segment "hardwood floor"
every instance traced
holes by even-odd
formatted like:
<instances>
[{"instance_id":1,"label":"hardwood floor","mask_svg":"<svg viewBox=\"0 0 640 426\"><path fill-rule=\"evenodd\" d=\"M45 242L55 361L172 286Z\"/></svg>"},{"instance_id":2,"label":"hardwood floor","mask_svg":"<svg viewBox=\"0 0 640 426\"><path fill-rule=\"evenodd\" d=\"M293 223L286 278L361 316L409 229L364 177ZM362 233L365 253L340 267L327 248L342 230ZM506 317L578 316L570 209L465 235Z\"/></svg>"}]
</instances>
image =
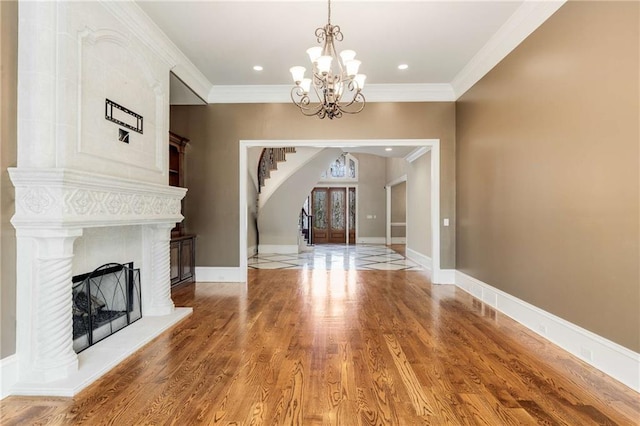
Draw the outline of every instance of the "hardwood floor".
<instances>
[{"instance_id":1,"label":"hardwood floor","mask_svg":"<svg viewBox=\"0 0 640 426\"><path fill-rule=\"evenodd\" d=\"M425 273L374 271L289 271L251 270L247 286L236 284L201 284L184 286L173 293L176 306L194 306L194 314L158 338L74 398L8 397L0 403L2 425L60 424L169 425L212 424L235 425L446 425L545 425L636 424L640 418L640 396L452 286L431 286Z\"/></svg>"}]
</instances>

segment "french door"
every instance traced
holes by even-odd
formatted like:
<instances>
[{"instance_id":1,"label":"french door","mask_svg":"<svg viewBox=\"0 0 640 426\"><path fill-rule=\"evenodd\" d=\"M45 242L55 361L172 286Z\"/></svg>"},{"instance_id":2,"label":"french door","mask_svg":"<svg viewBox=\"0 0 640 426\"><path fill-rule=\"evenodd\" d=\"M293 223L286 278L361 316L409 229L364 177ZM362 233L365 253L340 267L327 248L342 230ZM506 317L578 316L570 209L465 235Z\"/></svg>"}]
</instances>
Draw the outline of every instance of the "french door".
<instances>
[{"instance_id":1,"label":"french door","mask_svg":"<svg viewBox=\"0 0 640 426\"><path fill-rule=\"evenodd\" d=\"M347 234L349 237L349 243L355 243L355 188L333 188L314 188L311 199L313 216L313 236L315 244L331 243L338 244L343 244L347 242Z\"/></svg>"}]
</instances>

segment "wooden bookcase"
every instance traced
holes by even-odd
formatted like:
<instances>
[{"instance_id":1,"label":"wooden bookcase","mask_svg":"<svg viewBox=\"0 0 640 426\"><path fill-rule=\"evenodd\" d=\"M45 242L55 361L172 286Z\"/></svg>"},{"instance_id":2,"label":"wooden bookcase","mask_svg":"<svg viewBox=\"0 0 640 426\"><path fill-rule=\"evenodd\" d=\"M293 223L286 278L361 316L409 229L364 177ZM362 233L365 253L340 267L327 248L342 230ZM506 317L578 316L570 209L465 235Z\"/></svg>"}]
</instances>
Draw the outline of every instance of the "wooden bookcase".
<instances>
[{"instance_id":1,"label":"wooden bookcase","mask_svg":"<svg viewBox=\"0 0 640 426\"><path fill-rule=\"evenodd\" d=\"M172 286L180 284L193 282L195 278L195 235L185 234L183 224L179 222L171 232L170 255L170 260L171 282ZM190 140L171 132L169 132L169 186L185 187L185 170L184 163L186 148ZM182 205L182 211L184 216L184 199Z\"/></svg>"}]
</instances>

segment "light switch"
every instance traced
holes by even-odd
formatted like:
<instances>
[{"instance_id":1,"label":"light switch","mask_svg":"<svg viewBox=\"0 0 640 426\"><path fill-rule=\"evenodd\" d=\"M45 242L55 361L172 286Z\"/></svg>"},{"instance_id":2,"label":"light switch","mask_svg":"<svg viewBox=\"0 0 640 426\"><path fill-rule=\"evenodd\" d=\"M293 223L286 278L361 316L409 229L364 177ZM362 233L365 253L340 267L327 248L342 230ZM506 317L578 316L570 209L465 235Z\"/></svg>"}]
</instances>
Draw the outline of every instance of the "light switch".
<instances>
[{"instance_id":1,"label":"light switch","mask_svg":"<svg viewBox=\"0 0 640 426\"><path fill-rule=\"evenodd\" d=\"M366 218L369 219L373 219L373 216L371 215L367 215Z\"/></svg>"},{"instance_id":2,"label":"light switch","mask_svg":"<svg viewBox=\"0 0 640 426\"><path fill-rule=\"evenodd\" d=\"M443 223L444 226L447 227L449 226L449 218L444 218Z\"/></svg>"}]
</instances>

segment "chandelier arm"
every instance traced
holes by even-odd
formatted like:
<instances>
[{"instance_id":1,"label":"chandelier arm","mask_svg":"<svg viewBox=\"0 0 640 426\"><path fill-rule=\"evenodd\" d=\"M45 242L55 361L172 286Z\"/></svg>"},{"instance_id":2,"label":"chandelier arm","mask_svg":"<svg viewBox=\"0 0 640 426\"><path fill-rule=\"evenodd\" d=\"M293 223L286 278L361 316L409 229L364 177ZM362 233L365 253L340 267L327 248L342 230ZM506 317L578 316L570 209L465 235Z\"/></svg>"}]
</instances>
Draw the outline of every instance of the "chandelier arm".
<instances>
[{"instance_id":1,"label":"chandelier arm","mask_svg":"<svg viewBox=\"0 0 640 426\"><path fill-rule=\"evenodd\" d=\"M326 86L326 82L325 81L320 74L318 74L314 69L313 76L313 84L314 88L320 87L323 88Z\"/></svg>"},{"instance_id":2,"label":"chandelier arm","mask_svg":"<svg viewBox=\"0 0 640 426\"><path fill-rule=\"evenodd\" d=\"M300 109L303 114L307 116L311 116L316 115L319 109L321 109L322 105L314 108L310 107L310 99L307 93L306 95L299 86L295 86L291 91L291 98L294 104ZM296 96L300 98L296 101Z\"/></svg>"},{"instance_id":3,"label":"chandelier arm","mask_svg":"<svg viewBox=\"0 0 640 426\"><path fill-rule=\"evenodd\" d=\"M323 79L321 75L314 73L314 80L312 85L318 99L321 105L325 105L328 103L327 96L327 89L328 91L327 80Z\"/></svg>"},{"instance_id":4,"label":"chandelier arm","mask_svg":"<svg viewBox=\"0 0 640 426\"><path fill-rule=\"evenodd\" d=\"M301 112L306 116L310 116L319 115L322 110L321 105L320 105L314 110L310 110L312 109L305 110L301 109Z\"/></svg>"},{"instance_id":5,"label":"chandelier arm","mask_svg":"<svg viewBox=\"0 0 640 426\"><path fill-rule=\"evenodd\" d=\"M354 93L352 98L351 101L340 107L343 108L347 108L353 104L359 102L363 102L364 104L364 96L363 96L358 88L357 84L353 79L349 79L347 85L348 91Z\"/></svg>"},{"instance_id":6,"label":"chandelier arm","mask_svg":"<svg viewBox=\"0 0 640 426\"><path fill-rule=\"evenodd\" d=\"M318 107L314 108L306 108L296 104L299 108L302 114L306 116L310 116L319 115L319 114L322 110L322 105L318 105Z\"/></svg>"},{"instance_id":7,"label":"chandelier arm","mask_svg":"<svg viewBox=\"0 0 640 426\"><path fill-rule=\"evenodd\" d=\"M366 102L364 95L361 94L363 93L358 92L354 97L354 98L351 102L347 104L342 106L338 106L338 107L341 111L342 112L349 114L356 114L360 112L364 109ZM358 109L350 111L347 108L354 104L359 106Z\"/></svg>"},{"instance_id":8,"label":"chandelier arm","mask_svg":"<svg viewBox=\"0 0 640 426\"><path fill-rule=\"evenodd\" d=\"M343 41L343 35L339 26L337 25L331 27L332 31L332 36L338 41Z\"/></svg>"},{"instance_id":9,"label":"chandelier arm","mask_svg":"<svg viewBox=\"0 0 640 426\"><path fill-rule=\"evenodd\" d=\"M323 44L327 37L327 33L324 27L320 27L316 29L315 33L317 41L319 44Z\"/></svg>"},{"instance_id":10,"label":"chandelier arm","mask_svg":"<svg viewBox=\"0 0 640 426\"><path fill-rule=\"evenodd\" d=\"M365 105L366 104L360 104L358 105L362 105L356 110L351 111L340 108L341 113L351 114L351 115L359 113L364 109Z\"/></svg>"}]
</instances>

